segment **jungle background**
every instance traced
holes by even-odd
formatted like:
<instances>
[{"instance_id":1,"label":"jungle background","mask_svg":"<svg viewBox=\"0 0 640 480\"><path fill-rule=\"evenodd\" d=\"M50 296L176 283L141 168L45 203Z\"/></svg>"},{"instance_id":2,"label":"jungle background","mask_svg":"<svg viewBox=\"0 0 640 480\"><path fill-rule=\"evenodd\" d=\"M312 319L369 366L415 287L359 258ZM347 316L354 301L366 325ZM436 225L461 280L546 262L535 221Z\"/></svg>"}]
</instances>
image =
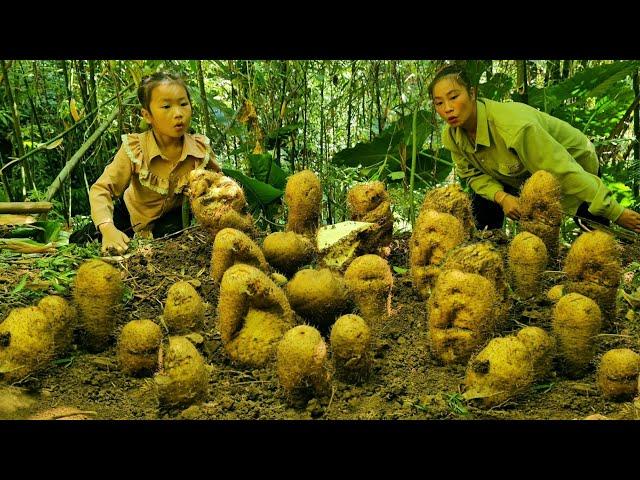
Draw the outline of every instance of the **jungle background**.
<instances>
[{"instance_id":1,"label":"jungle background","mask_svg":"<svg viewBox=\"0 0 640 480\"><path fill-rule=\"evenodd\" d=\"M0 60L0 202L46 201L54 204L50 212L17 226L15 217L0 225L0 319L13 307L30 305L46 294L69 295L77 267L84 259L99 256L99 244L85 235L90 224L88 190L120 148L122 134L144 130L135 89L142 77L159 69L181 72L190 89L193 108L191 131L207 134L222 170L242 184L257 225L265 232L283 230L287 214L282 200L288 176L307 167L317 174L323 186L321 225L347 221L346 196L348 189L361 181L384 180L393 202L395 251L390 260L401 285L407 286L396 298L413 301L404 314L418 317L424 308L408 292L406 240L427 190L455 180L455 170L439 136L443 125L432 108L427 89L431 77L443 64L455 61L433 60L24 60ZM622 205L637 209L640 205L639 82L640 60L457 60L465 64L481 96L495 100L524 102L570 123L591 138L601 158L602 178ZM185 246L200 239L196 229L152 254L159 268L156 276L141 272L143 263L129 263L127 299L133 318L151 317L157 313L160 295L147 294L163 276L203 278L212 245ZM468 415L451 380L438 379L447 393L436 407L436 417ZM79 373L80 384L97 387L113 365L89 358L84 364L93 371ZM579 413L567 412L560 417L607 411L607 406L559 397L560 404L576 402ZM253 414L249 405L235 410L251 418L273 418L279 405L270 400ZM383 402L410 395L390 371ZM640 286L639 262L627 256L628 292ZM551 418L554 407L541 404L512 418ZM389 338L390 344L410 342L417 335L399 324ZM238 372L221 375L224 381L247 377L246 383L272 381L259 372L253 376ZM561 230L566 246L578 235L572 219L567 217ZM412 397L407 408L413 414L425 414L430 402ZM360 413L354 418L393 418L392 407L379 413ZM407 358L398 353L386 360L390 368L406 365ZM311 404L306 411L313 418L323 415L327 405ZM216 414L238 401L226 394L217 404ZM108 418L117 418L123 405L114 401ZM73 363L73 356L55 361L61 369ZM126 418L149 417L142 407ZM537 389L546 393L554 386L548 382ZM357 393L346 393L343 402L352 402ZM209 358L220 356L213 342ZM627 241L635 237L619 232ZM52 373L51 385L59 381ZM95 395L114 395L106 391Z\"/></svg>"}]
</instances>

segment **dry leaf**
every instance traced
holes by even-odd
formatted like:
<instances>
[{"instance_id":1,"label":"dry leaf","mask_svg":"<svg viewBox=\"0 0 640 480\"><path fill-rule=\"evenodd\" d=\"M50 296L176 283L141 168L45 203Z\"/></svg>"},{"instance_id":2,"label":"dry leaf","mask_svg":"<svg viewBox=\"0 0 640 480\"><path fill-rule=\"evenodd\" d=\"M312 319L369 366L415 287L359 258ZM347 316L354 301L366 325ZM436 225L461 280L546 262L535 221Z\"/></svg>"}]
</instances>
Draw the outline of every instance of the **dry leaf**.
<instances>
[{"instance_id":1,"label":"dry leaf","mask_svg":"<svg viewBox=\"0 0 640 480\"><path fill-rule=\"evenodd\" d=\"M73 116L74 121L78 122L81 118L78 111L77 106L75 99L72 98L70 101L70 111L72 118Z\"/></svg>"}]
</instances>

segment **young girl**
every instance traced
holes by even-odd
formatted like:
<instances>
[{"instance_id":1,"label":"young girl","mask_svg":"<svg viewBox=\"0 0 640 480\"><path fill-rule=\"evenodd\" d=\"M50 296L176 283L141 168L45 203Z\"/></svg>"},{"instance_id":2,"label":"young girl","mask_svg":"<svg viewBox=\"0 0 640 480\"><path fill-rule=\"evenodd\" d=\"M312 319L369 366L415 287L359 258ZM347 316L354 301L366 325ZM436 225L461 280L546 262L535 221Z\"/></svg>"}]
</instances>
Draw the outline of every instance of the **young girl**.
<instances>
[{"instance_id":1,"label":"young girl","mask_svg":"<svg viewBox=\"0 0 640 480\"><path fill-rule=\"evenodd\" d=\"M478 228L501 228L505 215L513 219L519 219L517 190L530 175L538 170L546 170L555 176L561 184L563 209L568 214L592 219L604 224L613 221L625 228L640 233L640 214L617 203L612 194L599 177L599 163L593 145L584 134L567 123L523 103L513 102L503 103L476 97L476 89L472 87L466 74L459 66L451 65L440 69L428 88L438 115L447 123L442 136L444 147L450 150L460 178L465 179L475 193L472 204Z\"/></svg>"},{"instance_id":2,"label":"young girl","mask_svg":"<svg viewBox=\"0 0 640 480\"><path fill-rule=\"evenodd\" d=\"M220 171L210 147L208 138L202 135L188 133L192 114L190 95L184 81L177 75L165 72L159 72L143 78L137 92L142 114L150 129L143 133L124 135L122 145L115 157L91 188L89 193L92 220L102 235L102 252L114 251L121 255L126 250L130 239L126 232L132 230L139 238L151 238L180 229L183 191L188 184L189 173L195 168L205 168ZM113 199L123 195L123 199L114 210Z\"/></svg>"}]
</instances>

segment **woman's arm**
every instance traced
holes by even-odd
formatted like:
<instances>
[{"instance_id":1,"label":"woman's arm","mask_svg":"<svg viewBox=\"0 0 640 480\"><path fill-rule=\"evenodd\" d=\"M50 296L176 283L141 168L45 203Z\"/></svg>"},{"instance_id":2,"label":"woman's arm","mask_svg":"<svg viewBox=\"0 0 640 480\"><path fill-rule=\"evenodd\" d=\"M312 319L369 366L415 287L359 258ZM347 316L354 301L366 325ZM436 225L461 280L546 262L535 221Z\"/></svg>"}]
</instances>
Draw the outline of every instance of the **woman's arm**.
<instances>
[{"instance_id":1,"label":"woman's arm","mask_svg":"<svg viewBox=\"0 0 640 480\"><path fill-rule=\"evenodd\" d=\"M612 193L597 176L585 171L561 144L539 125L529 124L522 128L514 138L512 146L527 170L533 173L539 170L544 170L554 175L558 180L561 186L563 195L570 195L590 204L589 210L593 215L603 216L615 222L625 209L615 200Z\"/></svg>"}]
</instances>

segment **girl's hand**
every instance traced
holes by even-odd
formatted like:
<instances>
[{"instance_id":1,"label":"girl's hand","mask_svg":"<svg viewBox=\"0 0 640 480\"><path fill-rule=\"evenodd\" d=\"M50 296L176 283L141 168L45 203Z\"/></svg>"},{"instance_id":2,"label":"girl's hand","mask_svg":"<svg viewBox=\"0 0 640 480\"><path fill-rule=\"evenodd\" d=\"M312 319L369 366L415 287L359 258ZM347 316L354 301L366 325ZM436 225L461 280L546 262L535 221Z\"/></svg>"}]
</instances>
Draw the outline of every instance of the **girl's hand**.
<instances>
[{"instance_id":1,"label":"girl's hand","mask_svg":"<svg viewBox=\"0 0 640 480\"><path fill-rule=\"evenodd\" d=\"M496 202L501 206L505 215L509 218L513 220L517 220L520 218L519 203L519 199L505 192L498 192L495 197ZM501 197L498 194L503 193Z\"/></svg>"},{"instance_id":2,"label":"girl's hand","mask_svg":"<svg viewBox=\"0 0 640 480\"><path fill-rule=\"evenodd\" d=\"M625 209L615 223L623 227L633 231L640 234L640 214L630 209L626 208Z\"/></svg>"},{"instance_id":3,"label":"girl's hand","mask_svg":"<svg viewBox=\"0 0 640 480\"><path fill-rule=\"evenodd\" d=\"M107 254L114 251L118 254L121 255L127 250L130 239L126 234L116 228L113 223L106 223L99 226L102 236L102 253Z\"/></svg>"}]
</instances>

